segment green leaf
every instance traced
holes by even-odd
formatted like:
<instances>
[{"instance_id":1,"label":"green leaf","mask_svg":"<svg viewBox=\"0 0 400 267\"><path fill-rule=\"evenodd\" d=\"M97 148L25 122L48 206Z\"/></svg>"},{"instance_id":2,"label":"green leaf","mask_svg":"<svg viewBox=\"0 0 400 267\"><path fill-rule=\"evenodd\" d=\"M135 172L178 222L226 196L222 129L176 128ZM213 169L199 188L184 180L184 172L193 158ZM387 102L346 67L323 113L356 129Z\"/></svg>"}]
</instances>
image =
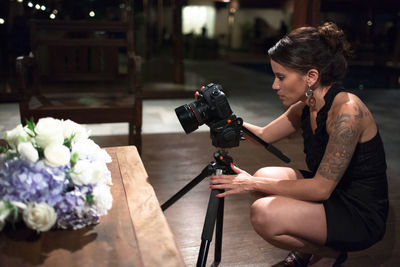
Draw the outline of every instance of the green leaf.
<instances>
[{"instance_id":1,"label":"green leaf","mask_svg":"<svg viewBox=\"0 0 400 267\"><path fill-rule=\"evenodd\" d=\"M5 205L13 214L13 217L11 222L13 230L15 230L15 225L18 220L18 207L12 204L11 202L7 201L6 200Z\"/></svg>"},{"instance_id":2,"label":"green leaf","mask_svg":"<svg viewBox=\"0 0 400 267\"><path fill-rule=\"evenodd\" d=\"M94 195L92 194L87 194L86 196L86 200L89 204L93 204L94 202Z\"/></svg>"},{"instance_id":3,"label":"green leaf","mask_svg":"<svg viewBox=\"0 0 400 267\"><path fill-rule=\"evenodd\" d=\"M25 120L27 126L29 130L31 130L34 134L35 136L36 134L34 130L36 126L34 120L33 116L32 118L31 116L30 120L26 119Z\"/></svg>"},{"instance_id":4,"label":"green leaf","mask_svg":"<svg viewBox=\"0 0 400 267\"><path fill-rule=\"evenodd\" d=\"M1 146L0 144L0 153L7 153L9 149L8 146Z\"/></svg>"},{"instance_id":5,"label":"green leaf","mask_svg":"<svg viewBox=\"0 0 400 267\"><path fill-rule=\"evenodd\" d=\"M37 146L34 146L36 150L37 150L39 155L39 159L43 159L44 157L44 149L36 145Z\"/></svg>"},{"instance_id":6,"label":"green leaf","mask_svg":"<svg viewBox=\"0 0 400 267\"><path fill-rule=\"evenodd\" d=\"M71 167L75 166L75 165L77 162L79 158L79 156L77 152L74 152L71 156L70 163L71 161Z\"/></svg>"},{"instance_id":7,"label":"green leaf","mask_svg":"<svg viewBox=\"0 0 400 267\"><path fill-rule=\"evenodd\" d=\"M71 150L71 143L73 139L75 136L75 134L72 134L69 138L65 139L63 144Z\"/></svg>"},{"instance_id":8,"label":"green leaf","mask_svg":"<svg viewBox=\"0 0 400 267\"><path fill-rule=\"evenodd\" d=\"M15 224L18 220L18 208L15 206L14 205L13 212L13 219L12 221L13 229L15 229Z\"/></svg>"}]
</instances>

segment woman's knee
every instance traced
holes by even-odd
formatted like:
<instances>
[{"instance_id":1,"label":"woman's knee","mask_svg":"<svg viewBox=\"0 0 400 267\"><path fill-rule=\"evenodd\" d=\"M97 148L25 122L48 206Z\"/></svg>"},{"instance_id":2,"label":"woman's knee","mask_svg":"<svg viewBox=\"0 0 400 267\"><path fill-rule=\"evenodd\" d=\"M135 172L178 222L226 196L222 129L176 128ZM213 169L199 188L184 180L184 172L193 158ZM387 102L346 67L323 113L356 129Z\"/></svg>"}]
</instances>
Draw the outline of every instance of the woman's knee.
<instances>
[{"instance_id":1,"label":"woman's knee","mask_svg":"<svg viewBox=\"0 0 400 267\"><path fill-rule=\"evenodd\" d=\"M270 176L275 175L275 170L274 172L275 167L264 167L262 168L257 170L254 174L254 176L263 177L272 177Z\"/></svg>"},{"instance_id":2,"label":"woman's knee","mask_svg":"<svg viewBox=\"0 0 400 267\"><path fill-rule=\"evenodd\" d=\"M286 167L265 167L258 170L254 173L254 176L261 177L265 177L277 179L287 180L298 179L302 177L300 172L299 171L292 168Z\"/></svg>"},{"instance_id":3,"label":"woman's knee","mask_svg":"<svg viewBox=\"0 0 400 267\"><path fill-rule=\"evenodd\" d=\"M277 226L278 221L276 217L276 213L277 205L274 205L274 201L275 203L279 197L273 196L261 198L257 200L252 204L250 212L250 216L251 222L255 231L264 237L273 235Z\"/></svg>"}]
</instances>

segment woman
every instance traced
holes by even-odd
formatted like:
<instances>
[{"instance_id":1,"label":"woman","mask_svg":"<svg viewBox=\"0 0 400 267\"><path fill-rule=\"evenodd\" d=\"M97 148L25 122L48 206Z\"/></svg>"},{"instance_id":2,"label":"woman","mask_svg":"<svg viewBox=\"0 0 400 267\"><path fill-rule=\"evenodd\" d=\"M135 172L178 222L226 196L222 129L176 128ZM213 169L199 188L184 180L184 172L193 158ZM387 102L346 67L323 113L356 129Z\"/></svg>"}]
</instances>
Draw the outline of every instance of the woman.
<instances>
[{"instance_id":1,"label":"woman","mask_svg":"<svg viewBox=\"0 0 400 267\"><path fill-rule=\"evenodd\" d=\"M292 251L284 261L286 266L339 266L347 257L347 251L363 250L381 239L384 233L388 209L388 201L385 154L376 124L369 110L358 97L344 90L339 83L346 73L349 46L342 31L334 23L326 23L319 28L305 27L297 29L284 37L268 51L275 78L272 87L277 93L282 102L288 109L284 114L263 128L246 123L245 126L258 136L267 142L272 143L286 137L301 128L303 132L306 161L309 171L302 171L285 167L265 167L251 175L235 166L231 166L237 175L218 175L211 177L211 189L228 189L217 197L246 192L256 194L260 197L251 205L251 221L255 231L267 241L277 247Z\"/></svg>"}]
</instances>

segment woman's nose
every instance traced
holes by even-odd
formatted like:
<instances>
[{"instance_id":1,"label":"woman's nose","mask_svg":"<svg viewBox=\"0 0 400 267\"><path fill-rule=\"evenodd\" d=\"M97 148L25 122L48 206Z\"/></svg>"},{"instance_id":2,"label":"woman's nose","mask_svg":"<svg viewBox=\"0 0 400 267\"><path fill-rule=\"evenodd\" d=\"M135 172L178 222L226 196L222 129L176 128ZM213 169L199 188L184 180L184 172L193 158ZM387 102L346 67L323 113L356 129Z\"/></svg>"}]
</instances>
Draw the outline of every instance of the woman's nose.
<instances>
[{"instance_id":1,"label":"woman's nose","mask_svg":"<svg viewBox=\"0 0 400 267\"><path fill-rule=\"evenodd\" d=\"M275 90L279 90L280 86L279 88L279 84L277 80L278 79L274 79L274 81L272 85L272 89Z\"/></svg>"}]
</instances>

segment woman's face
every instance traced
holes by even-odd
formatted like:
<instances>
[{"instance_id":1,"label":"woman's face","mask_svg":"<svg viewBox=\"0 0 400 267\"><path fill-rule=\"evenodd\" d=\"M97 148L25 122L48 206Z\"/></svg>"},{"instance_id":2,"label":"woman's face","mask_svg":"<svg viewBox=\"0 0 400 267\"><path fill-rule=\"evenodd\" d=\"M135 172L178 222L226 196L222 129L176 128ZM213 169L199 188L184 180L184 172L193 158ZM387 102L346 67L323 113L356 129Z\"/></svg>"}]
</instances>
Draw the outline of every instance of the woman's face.
<instances>
[{"instance_id":1,"label":"woman's face","mask_svg":"<svg viewBox=\"0 0 400 267\"><path fill-rule=\"evenodd\" d=\"M271 61L271 66L275 76L275 78L272 86L273 90L276 90L278 95L284 106L288 107L289 106L301 100L306 100L305 93L307 87L306 80L306 75L302 75L295 71L291 69L287 68L272 60Z\"/></svg>"}]
</instances>

